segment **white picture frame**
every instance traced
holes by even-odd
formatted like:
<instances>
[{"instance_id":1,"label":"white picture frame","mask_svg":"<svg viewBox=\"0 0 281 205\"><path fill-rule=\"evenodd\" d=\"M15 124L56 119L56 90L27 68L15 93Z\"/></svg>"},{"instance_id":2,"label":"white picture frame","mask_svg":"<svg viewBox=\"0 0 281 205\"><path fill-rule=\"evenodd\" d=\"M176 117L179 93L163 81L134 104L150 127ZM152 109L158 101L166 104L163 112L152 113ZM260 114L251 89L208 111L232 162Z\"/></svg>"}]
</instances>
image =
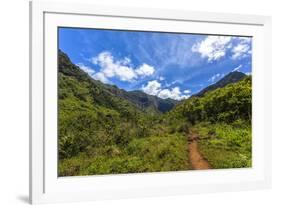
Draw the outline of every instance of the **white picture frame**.
<instances>
[{"instance_id":1,"label":"white picture frame","mask_svg":"<svg viewBox=\"0 0 281 205\"><path fill-rule=\"evenodd\" d=\"M138 197L172 195L226 191L235 191L266 188L271 187L271 18L263 16L212 13L171 10L130 8L101 6L88 4L36 1L30 3L30 134L30 203L35 204L41 204L55 202L67 202ZM57 134L56 120L57 80L57 28L60 26L102 28L138 30L221 34L230 35L245 35L253 37L253 150L253 167L248 169L238 169L172 172L158 173L128 174L116 175L57 178Z\"/></svg>"}]
</instances>

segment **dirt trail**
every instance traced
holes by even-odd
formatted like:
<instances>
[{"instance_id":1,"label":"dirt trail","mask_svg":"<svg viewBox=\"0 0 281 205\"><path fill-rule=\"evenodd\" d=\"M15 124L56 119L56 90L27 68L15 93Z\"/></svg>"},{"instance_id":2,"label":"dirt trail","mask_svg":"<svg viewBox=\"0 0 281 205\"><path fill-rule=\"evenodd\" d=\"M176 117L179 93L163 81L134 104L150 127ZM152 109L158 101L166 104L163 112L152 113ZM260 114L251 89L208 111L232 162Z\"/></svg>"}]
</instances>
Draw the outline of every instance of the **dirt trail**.
<instances>
[{"instance_id":1,"label":"dirt trail","mask_svg":"<svg viewBox=\"0 0 281 205\"><path fill-rule=\"evenodd\" d=\"M188 136L188 142L189 158L192 168L196 170L208 169L212 168L211 167L207 160L205 159L204 158L199 151L198 146L198 142L199 138L198 134L196 134L192 132Z\"/></svg>"}]
</instances>

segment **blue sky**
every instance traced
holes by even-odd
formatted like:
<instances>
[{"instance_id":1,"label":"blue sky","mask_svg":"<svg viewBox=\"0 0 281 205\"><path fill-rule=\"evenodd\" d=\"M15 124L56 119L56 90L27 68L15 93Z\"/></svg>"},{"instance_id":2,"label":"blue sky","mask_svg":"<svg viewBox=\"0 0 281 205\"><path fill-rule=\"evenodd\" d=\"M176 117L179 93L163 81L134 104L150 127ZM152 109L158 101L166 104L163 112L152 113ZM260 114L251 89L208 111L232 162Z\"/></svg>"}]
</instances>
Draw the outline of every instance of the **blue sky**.
<instances>
[{"instance_id":1,"label":"blue sky","mask_svg":"<svg viewBox=\"0 0 281 205\"><path fill-rule=\"evenodd\" d=\"M162 98L170 98L178 100L185 99L209 85L214 83L230 72L237 70L251 75L252 59L252 40L250 37L228 36L204 35L185 34L150 32L120 31L74 28L59 28L59 48L69 56L72 62L88 73L91 77L104 83L117 85L118 87L128 91L135 90L142 90L148 94L155 95Z\"/></svg>"}]
</instances>

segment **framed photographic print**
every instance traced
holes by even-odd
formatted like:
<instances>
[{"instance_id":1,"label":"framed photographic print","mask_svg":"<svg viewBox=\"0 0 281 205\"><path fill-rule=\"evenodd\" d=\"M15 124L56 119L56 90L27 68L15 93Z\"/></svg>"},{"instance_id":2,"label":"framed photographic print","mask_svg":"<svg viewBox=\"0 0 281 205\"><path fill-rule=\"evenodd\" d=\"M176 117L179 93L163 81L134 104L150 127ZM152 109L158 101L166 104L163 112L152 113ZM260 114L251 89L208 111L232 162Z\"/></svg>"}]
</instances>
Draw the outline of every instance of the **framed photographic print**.
<instances>
[{"instance_id":1,"label":"framed photographic print","mask_svg":"<svg viewBox=\"0 0 281 205\"><path fill-rule=\"evenodd\" d=\"M149 9L106 7L94 5L40 2L30 2L30 92L30 199L32 204L152 196L244 190L270 187L271 181L271 59L271 50L270 17L261 16Z\"/></svg>"}]
</instances>

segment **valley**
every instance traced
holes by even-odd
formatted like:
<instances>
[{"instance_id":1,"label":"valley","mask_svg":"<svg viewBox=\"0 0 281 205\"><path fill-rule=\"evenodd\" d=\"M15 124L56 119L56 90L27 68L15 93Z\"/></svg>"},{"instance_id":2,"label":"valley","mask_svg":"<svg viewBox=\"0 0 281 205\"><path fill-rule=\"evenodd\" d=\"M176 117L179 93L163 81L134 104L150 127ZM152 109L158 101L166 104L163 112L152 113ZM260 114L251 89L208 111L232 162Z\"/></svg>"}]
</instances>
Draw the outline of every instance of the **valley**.
<instances>
[{"instance_id":1,"label":"valley","mask_svg":"<svg viewBox=\"0 0 281 205\"><path fill-rule=\"evenodd\" d=\"M76 176L167 171L179 171L199 169L243 168L252 166L252 135L251 130L252 108L252 92L251 77L236 71L230 73L216 83L203 89L203 90L187 99L179 101L170 99L164 99L138 91L126 91L113 85L105 84L92 78L77 66L73 64L67 55L59 50L58 83L58 135L59 159L58 170L59 176Z\"/></svg>"}]
</instances>

